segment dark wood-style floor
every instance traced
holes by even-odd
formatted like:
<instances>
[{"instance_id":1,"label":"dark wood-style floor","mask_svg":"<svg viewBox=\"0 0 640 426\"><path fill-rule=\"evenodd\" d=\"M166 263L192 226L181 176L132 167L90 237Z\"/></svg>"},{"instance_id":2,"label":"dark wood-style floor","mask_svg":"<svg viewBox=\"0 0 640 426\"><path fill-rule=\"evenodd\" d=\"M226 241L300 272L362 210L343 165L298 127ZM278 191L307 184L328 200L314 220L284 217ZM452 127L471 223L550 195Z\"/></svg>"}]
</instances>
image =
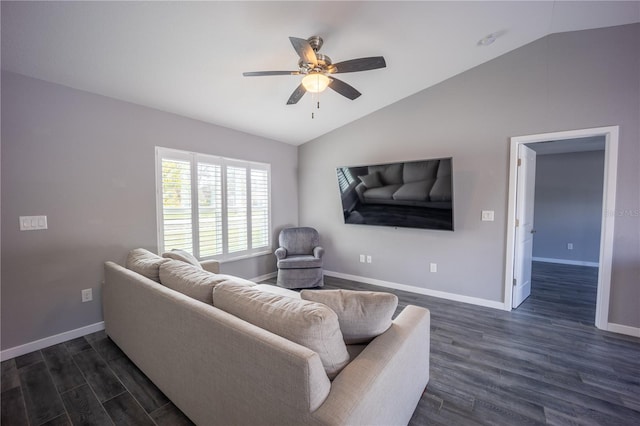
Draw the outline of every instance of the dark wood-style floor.
<instances>
[{"instance_id":1,"label":"dark wood-style floor","mask_svg":"<svg viewBox=\"0 0 640 426\"><path fill-rule=\"evenodd\" d=\"M534 281L531 297L517 310L507 312L400 291L392 291L399 296L399 311L408 304L424 306L431 310L431 379L411 421L410 425L640 425L640 339L601 331L594 327L596 268L534 263ZM94 334L19 357L2 363L2 425L65 425L70 424L127 425L180 425L191 423L126 357L102 331ZM335 278L325 277L325 288L342 288L389 291L375 286Z\"/></svg>"}]
</instances>

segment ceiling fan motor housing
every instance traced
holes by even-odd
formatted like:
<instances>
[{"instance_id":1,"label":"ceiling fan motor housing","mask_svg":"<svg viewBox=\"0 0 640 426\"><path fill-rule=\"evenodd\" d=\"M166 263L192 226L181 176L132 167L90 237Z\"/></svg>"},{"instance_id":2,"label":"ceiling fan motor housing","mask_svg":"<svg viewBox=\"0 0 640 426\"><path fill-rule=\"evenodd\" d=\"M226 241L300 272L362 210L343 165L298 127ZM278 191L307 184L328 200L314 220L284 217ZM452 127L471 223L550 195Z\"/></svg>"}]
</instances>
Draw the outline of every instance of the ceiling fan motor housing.
<instances>
[{"instance_id":1,"label":"ceiling fan motor housing","mask_svg":"<svg viewBox=\"0 0 640 426\"><path fill-rule=\"evenodd\" d=\"M323 44L323 39L319 36L312 36L307 39L307 40L312 49L317 53L319 51Z\"/></svg>"}]
</instances>

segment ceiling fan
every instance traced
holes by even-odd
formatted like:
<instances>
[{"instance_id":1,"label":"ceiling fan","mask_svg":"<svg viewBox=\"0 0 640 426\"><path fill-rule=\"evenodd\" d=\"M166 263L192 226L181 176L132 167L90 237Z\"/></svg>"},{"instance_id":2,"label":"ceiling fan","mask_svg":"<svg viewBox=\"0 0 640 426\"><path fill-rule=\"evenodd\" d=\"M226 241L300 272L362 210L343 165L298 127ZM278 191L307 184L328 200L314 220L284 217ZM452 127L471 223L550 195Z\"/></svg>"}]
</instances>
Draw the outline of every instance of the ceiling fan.
<instances>
[{"instance_id":1,"label":"ceiling fan","mask_svg":"<svg viewBox=\"0 0 640 426\"><path fill-rule=\"evenodd\" d=\"M382 56L353 59L333 64L328 56L318 53L323 44L323 39L317 35L306 39L289 37L294 49L300 58L298 62L298 71L269 71L243 72L244 77L259 76L290 75L304 75L301 84L296 88L287 101L287 105L296 104L306 92L318 93L323 91L328 87L351 100L358 98L362 94L350 85L334 77L333 74L364 71L382 68L386 67L386 62Z\"/></svg>"}]
</instances>

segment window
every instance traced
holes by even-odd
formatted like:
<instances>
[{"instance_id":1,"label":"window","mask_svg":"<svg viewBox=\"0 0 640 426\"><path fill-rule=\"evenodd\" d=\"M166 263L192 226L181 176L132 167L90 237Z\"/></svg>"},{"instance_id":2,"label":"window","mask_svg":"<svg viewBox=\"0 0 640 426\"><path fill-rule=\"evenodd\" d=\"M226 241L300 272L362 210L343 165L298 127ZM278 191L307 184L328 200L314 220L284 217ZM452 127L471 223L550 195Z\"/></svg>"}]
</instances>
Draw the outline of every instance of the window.
<instances>
[{"instance_id":1,"label":"window","mask_svg":"<svg viewBox=\"0 0 640 426\"><path fill-rule=\"evenodd\" d=\"M338 181L341 192L345 193L350 186L355 180L352 175L350 169L346 167L342 167L337 169Z\"/></svg>"},{"instance_id":2,"label":"window","mask_svg":"<svg viewBox=\"0 0 640 426\"><path fill-rule=\"evenodd\" d=\"M158 243L161 252L173 249L182 249L201 259L213 258L226 260L271 252L270 237L271 224L270 203L270 165L156 147L157 187Z\"/></svg>"}]
</instances>

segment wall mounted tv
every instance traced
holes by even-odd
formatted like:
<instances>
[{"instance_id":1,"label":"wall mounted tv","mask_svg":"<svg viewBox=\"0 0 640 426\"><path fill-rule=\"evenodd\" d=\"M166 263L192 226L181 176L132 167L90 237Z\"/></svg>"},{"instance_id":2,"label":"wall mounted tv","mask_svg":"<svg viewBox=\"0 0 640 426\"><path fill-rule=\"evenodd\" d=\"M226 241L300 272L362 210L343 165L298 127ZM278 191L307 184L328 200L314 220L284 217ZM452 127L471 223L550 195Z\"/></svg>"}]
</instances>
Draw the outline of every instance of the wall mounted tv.
<instances>
[{"instance_id":1,"label":"wall mounted tv","mask_svg":"<svg viewBox=\"0 0 640 426\"><path fill-rule=\"evenodd\" d=\"M337 167L338 184L342 203L344 222L348 224L355 224L445 230L453 231L453 203L452 158L440 158L415 161L400 162L363 166Z\"/></svg>"}]
</instances>

